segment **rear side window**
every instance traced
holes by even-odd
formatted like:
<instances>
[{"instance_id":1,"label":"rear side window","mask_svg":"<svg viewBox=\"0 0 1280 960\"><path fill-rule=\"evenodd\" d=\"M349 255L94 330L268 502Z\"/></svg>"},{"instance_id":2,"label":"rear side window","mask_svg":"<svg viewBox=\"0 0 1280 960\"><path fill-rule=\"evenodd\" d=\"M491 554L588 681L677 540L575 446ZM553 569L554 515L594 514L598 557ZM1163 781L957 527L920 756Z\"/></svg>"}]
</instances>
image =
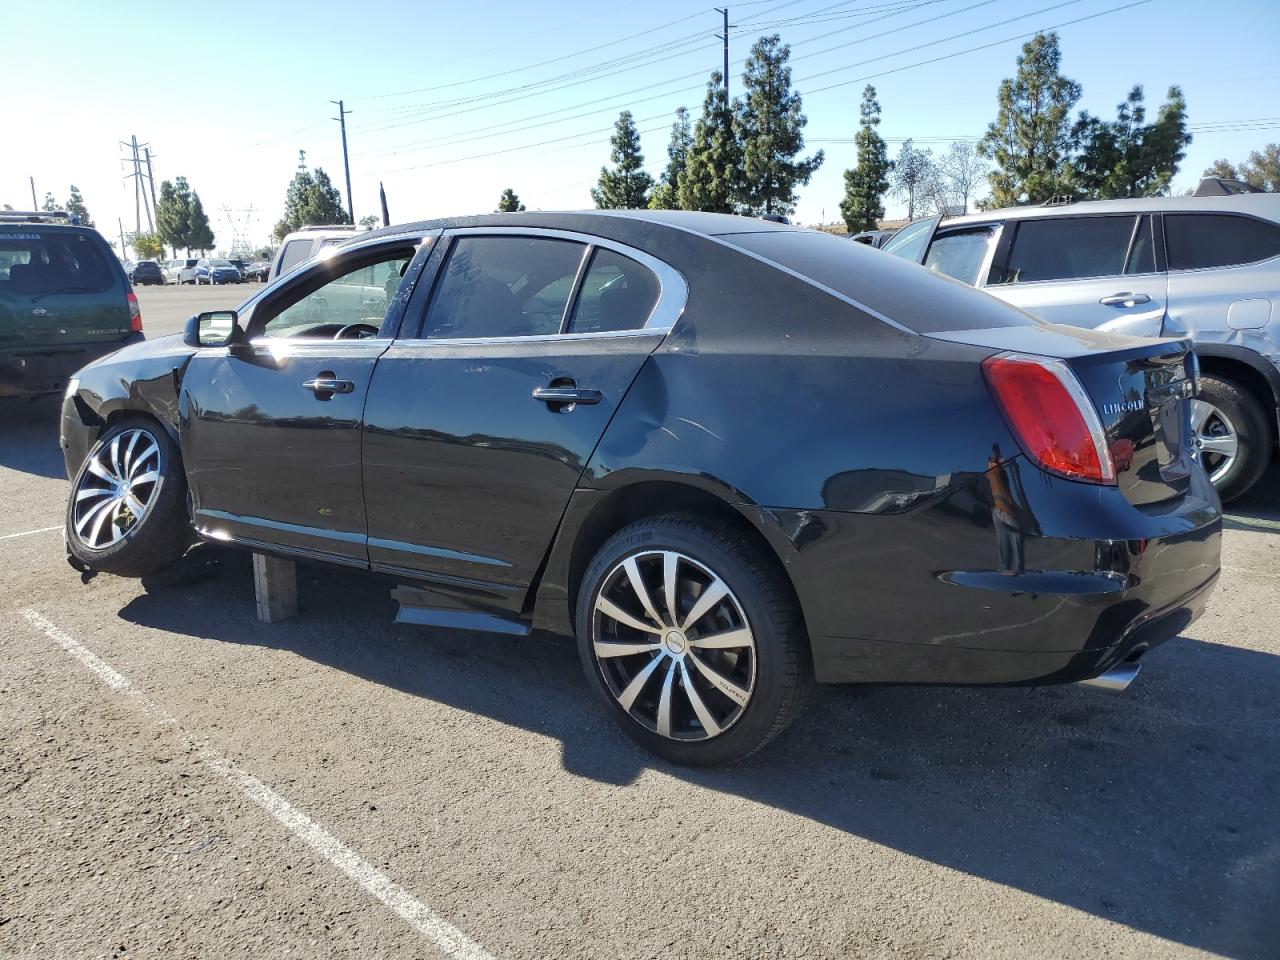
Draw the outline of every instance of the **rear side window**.
<instances>
[{"instance_id":1,"label":"rear side window","mask_svg":"<svg viewBox=\"0 0 1280 960\"><path fill-rule=\"evenodd\" d=\"M995 234L995 226L987 226L976 229L960 230L938 235L930 246L923 266L970 285L976 285Z\"/></svg>"},{"instance_id":2,"label":"rear side window","mask_svg":"<svg viewBox=\"0 0 1280 960\"><path fill-rule=\"evenodd\" d=\"M1228 214L1165 214L1164 221L1169 268L1178 270L1220 267L1257 262L1280 254L1280 225L1247 217Z\"/></svg>"},{"instance_id":3,"label":"rear side window","mask_svg":"<svg viewBox=\"0 0 1280 960\"><path fill-rule=\"evenodd\" d=\"M19 232L0 233L0 292L16 295L45 295L57 293L95 293L110 289L115 281L115 276L104 255L101 243L87 233L57 233L25 229Z\"/></svg>"},{"instance_id":4,"label":"rear side window","mask_svg":"<svg viewBox=\"0 0 1280 960\"><path fill-rule=\"evenodd\" d=\"M282 251L279 272L283 274L289 271L309 257L312 242L310 238L299 238L287 243Z\"/></svg>"},{"instance_id":5,"label":"rear side window","mask_svg":"<svg viewBox=\"0 0 1280 960\"><path fill-rule=\"evenodd\" d=\"M1020 221L1010 250L1004 281L1010 283L1079 279L1123 275L1136 218L1130 216L1104 217L1060 217L1049 219Z\"/></svg>"},{"instance_id":6,"label":"rear side window","mask_svg":"<svg viewBox=\"0 0 1280 960\"><path fill-rule=\"evenodd\" d=\"M586 247L577 242L530 237L481 236L456 238L426 314L423 338L483 338L550 335L559 333Z\"/></svg>"},{"instance_id":7,"label":"rear side window","mask_svg":"<svg viewBox=\"0 0 1280 960\"><path fill-rule=\"evenodd\" d=\"M634 260L608 249L596 248L584 281L567 331L576 333L612 332L643 328L659 296L659 282L652 272Z\"/></svg>"}]
</instances>

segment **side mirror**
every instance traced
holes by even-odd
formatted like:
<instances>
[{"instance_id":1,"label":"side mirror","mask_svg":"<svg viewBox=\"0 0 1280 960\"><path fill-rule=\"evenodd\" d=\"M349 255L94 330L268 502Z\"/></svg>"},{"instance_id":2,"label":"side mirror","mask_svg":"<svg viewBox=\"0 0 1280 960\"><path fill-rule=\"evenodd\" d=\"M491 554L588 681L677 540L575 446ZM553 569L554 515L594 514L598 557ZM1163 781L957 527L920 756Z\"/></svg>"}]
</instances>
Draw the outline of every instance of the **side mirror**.
<instances>
[{"instance_id":1,"label":"side mirror","mask_svg":"<svg viewBox=\"0 0 1280 960\"><path fill-rule=\"evenodd\" d=\"M205 312L194 315L185 322L183 339L185 344L194 347L212 347L225 346L239 341L244 334L238 324L238 316L235 310Z\"/></svg>"}]
</instances>

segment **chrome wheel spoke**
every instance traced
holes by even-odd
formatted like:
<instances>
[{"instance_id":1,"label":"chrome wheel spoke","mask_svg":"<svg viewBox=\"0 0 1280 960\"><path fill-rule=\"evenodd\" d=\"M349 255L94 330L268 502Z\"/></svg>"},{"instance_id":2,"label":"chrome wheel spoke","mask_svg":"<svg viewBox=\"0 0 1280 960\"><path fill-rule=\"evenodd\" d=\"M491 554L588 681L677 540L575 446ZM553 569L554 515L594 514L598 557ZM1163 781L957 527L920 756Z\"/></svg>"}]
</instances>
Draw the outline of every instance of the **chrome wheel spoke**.
<instances>
[{"instance_id":1,"label":"chrome wheel spoke","mask_svg":"<svg viewBox=\"0 0 1280 960\"><path fill-rule=\"evenodd\" d=\"M731 700L740 706L745 706L751 692L740 687L701 660L697 655L691 653L688 658L702 675L718 690Z\"/></svg>"},{"instance_id":2,"label":"chrome wheel spoke","mask_svg":"<svg viewBox=\"0 0 1280 960\"><path fill-rule=\"evenodd\" d=\"M92 474L100 479L113 484L118 482L119 478L111 472L111 470L95 458L89 461L87 469Z\"/></svg>"},{"instance_id":3,"label":"chrome wheel spoke","mask_svg":"<svg viewBox=\"0 0 1280 960\"><path fill-rule=\"evenodd\" d=\"M1205 401L1196 399L1191 401L1191 412L1193 433L1200 434L1205 423L1209 417L1215 410L1213 406Z\"/></svg>"},{"instance_id":4,"label":"chrome wheel spoke","mask_svg":"<svg viewBox=\"0 0 1280 960\"><path fill-rule=\"evenodd\" d=\"M1219 436L1201 436L1200 443L1202 451L1226 457L1233 457L1237 455L1238 449L1238 442L1236 436L1228 434Z\"/></svg>"},{"instance_id":5,"label":"chrome wheel spoke","mask_svg":"<svg viewBox=\"0 0 1280 960\"><path fill-rule=\"evenodd\" d=\"M676 671L674 661L668 661L668 665L661 691L657 713L657 732L664 737L670 737L672 728L671 724L672 718L672 689Z\"/></svg>"},{"instance_id":6,"label":"chrome wheel spoke","mask_svg":"<svg viewBox=\"0 0 1280 960\"><path fill-rule=\"evenodd\" d=\"M670 623L675 626L679 621L679 613L677 604L679 555L672 552L664 552L662 556L663 564L663 585L665 602Z\"/></svg>"},{"instance_id":7,"label":"chrome wheel spoke","mask_svg":"<svg viewBox=\"0 0 1280 960\"><path fill-rule=\"evenodd\" d=\"M108 499L100 501L89 508L75 523L76 532L83 537L86 527L97 517L113 505L117 501L113 493Z\"/></svg>"},{"instance_id":8,"label":"chrome wheel spoke","mask_svg":"<svg viewBox=\"0 0 1280 960\"><path fill-rule=\"evenodd\" d=\"M653 659L644 669L637 673L628 685L618 696L619 703L629 712L636 699L660 664L665 660L665 656L658 656Z\"/></svg>"},{"instance_id":9,"label":"chrome wheel spoke","mask_svg":"<svg viewBox=\"0 0 1280 960\"><path fill-rule=\"evenodd\" d=\"M106 503L106 508L97 512L87 539L90 544L94 546L100 545L100 533L108 517L113 516L118 509L120 502L119 498L114 498Z\"/></svg>"},{"instance_id":10,"label":"chrome wheel spoke","mask_svg":"<svg viewBox=\"0 0 1280 960\"><path fill-rule=\"evenodd\" d=\"M752 646L753 638L750 630L744 627L715 634L699 637L690 641L692 647L700 649L734 649Z\"/></svg>"},{"instance_id":11,"label":"chrome wheel spoke","mask_svg":"<svg viewBox=\"0 0 1280 960\"><path fill-rule=\"evenodd\" d=\"M79 490L74 497L77 503L82 502L93 497L106 496L112 496L113 492L110 488L89 487Z\"/></svg>"},{"instance_id":12,"label":"chrome wheel spoke","mask_svg":"<svg viewBox=\"0 0 1280 960\"><path fill-rule=\"evenodd\" d=\"M652 599L640 573L637 562L635 557L630 557L624 563L624 568L631 586L648 615L656 625L664 625L664 620L660 617L655 608Z\"/></svg>"},{"instance_id":13,"label":"chrome wheel spoke","mask_svg":"<svg viewBox=\"0 0 1280 960\"><path fill-rule=\"evenodd\" d=\"M131 486L135 486L148 483L154 483L159 477L158 471L149 471L131 480Z\"/></svg>"},{"instance_id":14,"label":"chrome wheel spoke","mask_svg":"<svg viewBox=\"0 0 1280 960\"><path fill-rule=\"evenodd\" d=\"M131 491L124 493L123 501L133 515L135 524L145 510L145 506L137 499Z\"/></svg>"},{"instance_id":15,"label":"chrome wheel spoke","mask_svg":"<svg viewBox=\"0 0 1280 960\"><path fill-rule=\"evenodd\" d=\"M692 677L683 660L680 665L683 689L694 712L708 736L714 736L720 732L720 727L706 706L693 683Z\"/></svg>"},{"instance_id":16,"label":"chrome wheel spoke","mask_svg":"<svg viewBox=\"0 0 1280 960\"><path fill-rule=\"evenodd\" d=\"M596 656L606 658L629 656L642 653L657 651L661 649L661 644L654 642L636 642L632 643L624 642L595 641L593 645Z\"/></svg>"},{"instance_id":17,"label":"chrome wheel spoke","mask_svg":"<svg viewBox=\"0 0 1280 960\"><path fill-rule=\"evenodd\" d=\"M135 471L145 463L153 456L159 453L158 445L153 442L150 446L139 455L133 463L130 468L131 473Z\"/></svg>"},{"instance_id":18,"label":"chrome wheel spoke","mask_svg":"<svg viewBox=\"0 0 1280 960\"><path fill-rule=\"evenodd\" d=\"M90 457L72 498L71 534L93 549L101 549L119 541L143 519L155 494L160 477L160 447L154 435L141 428L132 428L116 434Z\"/></svg>"},{"instance_id":19,"label":"chrome wheel spoke","mask_svg":"<svg viewBox=\"0 0 1280 960\"><path fill-rule=\"evenodd\" d=\"M117 477L124 477L126 474L122 466L120 456L120 445L121 439L125 435L121 434L113 438L109 450L109 457L110 469L114 472Z\"/></svg>"},{"instance_id":20,"label":"chrome wheel spoke","mask_svg":"<svg viewBox=\"0 0 1280 960\"><path fill-rule=\"evenodd\" d=\"M728 594L728 589L722 580L717 578L704 589L683 621L680 625L682 629L688 629L694 626L699 620L713 609Z\"/></svg>"},{"instance_id":21,"label":"chrome wheel spoke","mask_svg":"<svg viewBox=\"0 0 1280 960\"><path fill-rule=\"evenodd\" d=\"M661 633L661 629L654 625L645 623L622 609L606 597L602 595L597 598L596 609L602 614L620 623L640 631L656 634Z\"/></svg>"},{"instance_id":22,"label":"chrome wheel spoke","mask_svg":"<svg viewBox=\"0 0 1280 960\"><path fill-rule=\"evenodd\" d=\"M126 477L130 475L131 468L134 464L133 456L133 452L137 444L140 433L136 431L132 433L124 454L124 461L122 475Z\"/></svg>"}]
</instances>

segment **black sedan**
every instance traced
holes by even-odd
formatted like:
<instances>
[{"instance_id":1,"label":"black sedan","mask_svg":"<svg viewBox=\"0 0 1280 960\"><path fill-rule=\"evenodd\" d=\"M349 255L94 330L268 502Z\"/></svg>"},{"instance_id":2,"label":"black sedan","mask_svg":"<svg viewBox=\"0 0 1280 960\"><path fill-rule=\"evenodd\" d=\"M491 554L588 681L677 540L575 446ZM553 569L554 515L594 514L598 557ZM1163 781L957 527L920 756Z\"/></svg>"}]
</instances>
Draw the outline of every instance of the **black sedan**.
<instances>
[{"instance_id":1,"label":"black sedan","mask_svg":"<svg viewBox=\"0 0 1280 960\"><path fill-rule=\"evenodd\" d=\"M153 260L143 260L136 263L129 273L129 278L134 285L164 285L166 281L162 270L157 262Z\"/></svg>"},{"instance_id":2,"label":"black sedan","mask_svg":"<svg viewBox=\"0 0 1280 960\"><path fill-rule=\"evenodd\" d=\"M1197 369L1186 341L1132 338L1046 324L973 290L836 236L745 218L693 213L622 212L498 215L421 223L366 233L258 291L237 310L193 316L184 334L129 347L80 371L63 408L62 441L72 488L65 526L74 564L136 577L164 568L197 537L263 552L372 570L394 579L402 622L524 636L537 629L575 635L589 685L626 733L678 763L720 763L742 758L775 737L800 710L811 682L1034 684L1093 680L1123 688L1146 652L1183 630L1201 611L1219 573L1221 506L1192 447L1188 411Z\"/></svg>"}]
</instances>

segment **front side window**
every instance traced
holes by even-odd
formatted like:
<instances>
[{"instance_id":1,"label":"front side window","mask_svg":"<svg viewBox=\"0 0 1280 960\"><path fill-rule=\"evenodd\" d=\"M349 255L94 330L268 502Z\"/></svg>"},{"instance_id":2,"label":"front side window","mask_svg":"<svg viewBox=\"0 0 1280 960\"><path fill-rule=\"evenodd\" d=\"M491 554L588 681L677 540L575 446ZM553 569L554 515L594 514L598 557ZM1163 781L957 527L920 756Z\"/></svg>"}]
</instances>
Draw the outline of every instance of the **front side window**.
<instances>
[{"instance_id":1,"label":"front side window","mask_svg":"<svg viewBox=\"0 0 1280 960\"><path fill-rule=\"evenodd\" d=\"M932 227L937 224L937 219L933 218L909 224L903 228L882 247L882 251L916 263L920 262L921 256L928 241Z\"/></svg>"},{"instance_id":2,"label":"front side window","mask_svg":"<svg viewBox=\"0 0 1280 960\"><path fill-rule=\"evenodd\" d=\"M1168 262L1170 270L1196 269L1229 266L1258 262L1280 254L1280 225L1247 217L1228 214L1194 214L1165 214L1164 221Z\"/></svg>"},{"instance_id":3,"label":"front side window","mask_svg":"<svg viewBox=\"0 0 1280 960\"><path fill-rule=\"evenodd\" d=\"M269 337L300 337L314 339L333 339L341 333L344 339L375 336L383 323L389 303L399 286L404 271L411 259L399 248L384 259L349 271L326 282L282 309L258 328L258 335Z\"/></svg>"},{"instance_id":4,"label":"front side window","mask_svg":"<svg viewBox=\"0 0 1280 960\"><path fill-rule=\"evenodd\" d=\"M1135 225L1134 216L1107 216L1103 217L1059 217L1018 222L1006 269L1004 283L1018 283L1057 280L1069 280L1122 275Z\"/></svg>"},{"instance_id":5,"label":"front side window","mask_svg":"<svg viewBox=\"0 0 1280 960\"><path fill-rule=\"evenodd\" d=\"M282 251L279 272L282 274L287 272L308 258L310 254L311 244L311 238L298 238L287 243Z\"/></svg>"},{"instance_id":6,"label":"front side window","mask_svg":"<svg viewBox=\"0 0 1280 960\"><path fill-rule=\"evenodd\" d=\"M421 336L431 339L482 338L553 335L560 331L586 246L573 241L521 236L465 236L455 239L427 312Z\"/></svg>"},{"instance_id":7,"label":"front side window","mask_svg":"<svg viewBox=\"0 0 1280 960\"><path fill-rule=\"evenodd\" d=\"M590 266L584 278L568 329L572 333L612 332L639 329L645 325L657 302L660 291L659 281L651 271L633 259L605 248L597 248L593 254Z\"/></svg>"},{"instance_id":8,"label":"front side window","mask_svg":"<svg viewBox=\"0 0 1280 960\"><path fill-rule=\"evenodd\" d=\"M996 230L995 226L985 226L980 228L954 231L937 235L930 246L924 262L925 267L974 286L979 282L981 270L986 261Z\"/></svg>"}]
</instances>

